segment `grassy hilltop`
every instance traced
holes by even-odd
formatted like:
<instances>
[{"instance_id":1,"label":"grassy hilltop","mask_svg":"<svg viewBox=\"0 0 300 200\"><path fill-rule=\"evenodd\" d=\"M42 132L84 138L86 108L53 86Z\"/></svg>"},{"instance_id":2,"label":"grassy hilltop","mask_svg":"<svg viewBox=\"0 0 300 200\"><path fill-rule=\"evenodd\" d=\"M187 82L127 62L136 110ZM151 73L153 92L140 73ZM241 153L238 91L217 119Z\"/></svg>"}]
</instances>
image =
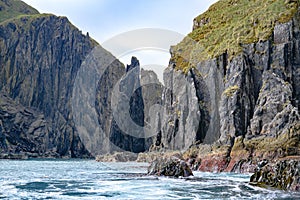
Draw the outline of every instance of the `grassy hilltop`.
<instances>
[{"instance_id":1,"label":"grassy hilltop","mask_svg":"<svg viewBox=\"0 0 300 200\"><path fill-rule=\"evenodd\" d=\"M221 0L214 4L204 13L195 18L193 31L178 44L173 49L173 55L172 60L176 62L176 68L185 72L186 72L198 62L216 57L226 52L231 56L235 55L241 52L242 50L241 44L255 43L255 42L268 40L271 36L276 23L284 23L290 21L298 9L299 0Z\"/></svg>"}]
</instances>

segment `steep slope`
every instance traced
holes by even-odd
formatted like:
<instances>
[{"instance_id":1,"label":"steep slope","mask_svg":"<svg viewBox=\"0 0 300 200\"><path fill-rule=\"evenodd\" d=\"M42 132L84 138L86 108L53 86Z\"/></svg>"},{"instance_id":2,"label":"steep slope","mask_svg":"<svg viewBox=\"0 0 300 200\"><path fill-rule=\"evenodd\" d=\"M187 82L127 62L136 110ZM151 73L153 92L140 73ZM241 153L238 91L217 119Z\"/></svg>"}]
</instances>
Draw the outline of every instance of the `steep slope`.
<instances>
[{"instance_id":1,"label":"steep slope","mask_svg":"<svg viewBox=\"0 0 300 200\"><path fill-rule=\"evenodd\" d=\"M15 103L13 100L6 96L0 94L0 118L1 122L0 127L0 145L1 153L5 153L12 152L16 153L23 152L23 156L26 157L25 152L29 155L33 157L41 156L41 154L44 154L47 148L48 141L44 141L48 139L48 138L44 136L50 134L49 125L46 121L43 115L31 109L25 108ZM13 155L4 154L0 154L0 157L13 156ZM11 134L6 134L9 132Z\"/></svg>"},{"instance_id":2,"label":"steep slope","mask_svg":"<svg viewBox=\"0 0 300 200\"><path fill-rule=\"evenodd\" d=\"M82 63L86 57L97 44L88 35L84 35L64 17L59 17L48 14L37 14L35 10L20 1L5 0L1 1L1 5L5 4L5 8L0 11L0 16L5 16L9 13L15 13L8 19L0 23L0 89L2 94L7 96L10 100L5 100L8 105L2 107L1 113L2 139L6 148L1 148L1 153L9 153L16 154L24 152L36 153L40 157L48 156L63 157L87 157L91 156L80 139L78 131L73 119L73 112L71 103L73 87L77 73ZM39 142L35 144L36 148L28 148L23 141L31 141L33 144L32 134L36 134ZM29 121L26 117L23 111L24 109L33 114ZM120 62L116 60L115 65L122 68L123 66ZM13 138L12 135L18 135L13 143L9 138ZM34 129L20 128L24 126L31 127L34 123ZM12 107L13 113L5 109ZM101 52L106 52L103 48L99 47ZM9 121L5 116L11 116ZM37 133L33 130L39 129ZM43 123L40 123L42 118Z\"/></svg>"},{"instance_id":3,"label":"steep slope","mask_svg":"<svg viewBox=\"0 0 300 200\"><path fill-rule=\"evenodd\" d=\"M300 99L299 93L300 89L299 28L300 18L299 1L295 0L286 1L276 0L265 1L259 0L250 2L245 0L221 0L208 9L210 10L194 19L194 30L180 43L169 50L172 56L169 67L165 70L164 113L161 122L161 133L158 137L165 148L182 150L192 146L186 153L186 157L196 158L200 170L209 171L251 171L255 162L260 159L272 159L294 155L300 155L299 137L300 133L299 111ZM210 145L198 145L204 143Z\"/></svg>"},{"instance_id":4,"label":"steep slope","mask_svg":"<svg viewBox=\"0 0 300 200\"><path fill-rule=\"evenodd\" d=\"M110 140L113 145L111 150L116 150L120 149L137 153L143 152L149 149L152 143L154 133L152 131L152 127L154 127L155 121L151 121L151 116L156 113L150 113L154 111L151 106L160 104L161 100L162 86L159 82L156 74L152 71L141 70L139 62L136 57L132 57L130 65L127 65L126 73L120 80L116 88L116 92L112 98L113 102L112 102L114 113L113 111L114 116L112 122L110 132Z\"/></svg>"},{"instance_id":5,"label":"steep slope","mask_svg":"<svg viewBox=\"0 0 300 200\"><path fill-rule=\"evenodd\" d=\"M21 1L7 0L1 0L0 3L0 23L8 19L16 17L22 15L28 15L39 14L39 12L35 9L33 8Z\"/></svg>"},{"instance_id":6,"label":"steep slope","mask_svg":"<svg viewBox=\"0 0 300 200\"><path fill-rule=\"evenodd\" d=\"M112 98L115 101L111 104L114 106L114 115L110 131L110 140L115 146L127 151L131 151L137 153L145 151L144 126L144 104L142 96L142 90L140 82L140 65L138 60L134 57L132 57L130 65L127 65L126 74L122 78L118 84L117 89Z\"/></svg>"},{"instance_id":7,"label":"steep slope","mask_svg":"<svg viewBox=\"0 0 300 200\"><path fill-rule=\"evenodd\" d=\"M159 132L158 126L160 122L160 115L162 103L162 98L163 86L160 82L155 72L154 71L141 69L141 76L140 80L142 87L142 94L144 105L144 121L145 143L145 149L147 150L152 147L153 141L156 141L156 135L160 133Z\"/></svg>"},{"instance_id":8,"label":"steep slope","mask_svg":"<svg viewBox=\"0 0 300 200\"><path fill-rule=\"evenodd\" d=\"M95 152L100 156L96 157L98 161L130 161L135 159L138 157L133 153L138 153L143 152L149 149L153 142L154 137L156 133L154 128L157 120L151 116L157 115L156 111L160 108L162 91L163 86L159 81L156 74L152 71L145 70L140 68L140 64L136 57L132 57L131 64L127 66L126 70L122 69L122 76L119 76L121 73L117 73L116 69L112 69L108 68L104 73L99 82L97 89L96 107L99 123L102 130L102 139L100 139L98 143L102 142L101 148L97 145L96 145L99 151ZM92 142L96 143L97 138L93 137ZM91 113L92 110L87 109L87 113ZM103 87L104 84L108 87Z\"/></svg>"}]
</instances>

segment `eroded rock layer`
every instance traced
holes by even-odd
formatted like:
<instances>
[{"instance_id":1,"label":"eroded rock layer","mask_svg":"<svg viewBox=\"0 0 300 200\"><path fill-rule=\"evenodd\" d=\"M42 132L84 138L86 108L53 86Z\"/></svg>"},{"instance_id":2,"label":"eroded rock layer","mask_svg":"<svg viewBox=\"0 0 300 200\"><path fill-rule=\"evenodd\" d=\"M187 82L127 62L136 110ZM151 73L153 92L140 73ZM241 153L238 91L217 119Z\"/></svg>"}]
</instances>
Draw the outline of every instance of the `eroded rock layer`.
<instances>
[{"instance_id":1,"label":"eroded rock layer","mask_svg":"<svg viewBox=\"0 0 300 200\"><path fill-rule=\"evenodd\" d=\"M254 37L242 43L238 43L238 49L232 50L229 43L227 50L218 54L214 54L212 58L196 57L209 50L198 48L206 46L196 42L203 41L202 35L214 20L206 17L220 5L226 3L239 13L239 9L243 9L244 1L221 1L212 6L205 14L201 15L194 20L195 25L193 32L179 44L171 48L171 55L170 66L166 69L164 74L165 88L163 94L163 104L164 108L159 128L160 132L157 136L157 146L174 150L186 150L185 159L195 159L196 168L203 171L228 171L245 172L254 171L255 165L262 159L271 160L300 154L299 138L300 134L300 119L299 114L300 98L299 94L300 88L299 82L300 76L300 32L299 28L300 20L299 6L297 1L285 1L286 11L289 15L282 19L282 15L268 26L269 21L263 22L269 28L262 30L269 35L266 39L257 33ZM272 2L264 2L265 6L275 7L284 2ZM223 41L217 40L214 45L223 45ZM246 37L248 33L241 32L240 37ZM262 22L252 24L254 30L258 31L255 26ZM224 26L231 25L229 21ZM215 46L223 49L223 46Z\"/></svg>"}]
</instances>

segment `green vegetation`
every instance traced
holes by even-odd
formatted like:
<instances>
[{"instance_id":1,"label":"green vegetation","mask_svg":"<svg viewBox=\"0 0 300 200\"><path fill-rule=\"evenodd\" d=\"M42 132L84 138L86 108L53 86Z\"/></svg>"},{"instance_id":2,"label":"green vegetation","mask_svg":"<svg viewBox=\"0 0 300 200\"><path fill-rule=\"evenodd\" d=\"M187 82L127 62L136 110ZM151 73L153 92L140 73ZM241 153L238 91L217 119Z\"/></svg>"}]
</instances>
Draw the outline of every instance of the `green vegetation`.
<instances>
[{"instance_id":1,"label":"green vegetation","mask_svg":"<svg viewBox=\"0 0 300 200\"><path fill-rule=\"evenodd\" d=\"M240 53L242 49L241 45L252 43L259 41L264 41L270 38L274 29L275 24L288 22L294 15L297 11L299 0L220 0L209 8L206 12L195 18L195 23L194 30L177 45L174 48L174 52L171 59L176 63L176 68L186 73L190 68L194 66L200 61L210 59L227 52L230 57Z\"/></svg>"},{"instance_id":2,"label":"green vegetation","mask_svg":"<svg viewBox=\"0 0 300 200\"><path fill-rule=\"evenodd\" d=\"M240 86L235 85L230 87L229 87L225 90L223 94L224 94L228 97L234 96L232 95L241 88L238 87Z\"/></svg>"},{"instance_id":3,"label":"green vegetation","mask_svg":"<svg viewBox=\"0 0 300 200\"><path fill-rule=\"evenodd\" d=\"M42 14L30 14L32 15L21 14L12 18L6 20L1 23L1 24L5 24L10 22L14 22L16 23L21 20L24 21L28 21L26 22L30 21L29 22L37 19L49 17L53 16L55 15L51 14L44 13ZM61 18L63 18L62 16Z\"/></svg>"},{"instance_id":4,"label":"green vegetation","mask_svg":"<svg viewBox=\"0 0 300 200\"><path fill-rule=\"evenodd\" d=\"M15 24L16 29L29 30L31 26L32 22L38 19L50 17L55 15L49 14L37 14L27 15L21 14L13 18L11 18L6 20L1 23L0 24L2 25L6 25L11 22Z\"/></svg>"},{"instance_id":5,"label":"green vegetation","mask_svg":"<svg viewBox=\"0 0 300 200\"><path fill-rule=\"evenodd\" d=\"M177 119L178 117L179 119L181 115L181 111L180 110L176 110Z\"/></svg>"},{"instance_id":6,"label":"green vegetation","mask_svg":"<svg viewBox=\"0 0 300 200\"><path fill-rule=\"evenodd\" d=\"M23 2L19 0L0 0L0 23L4 22L6 20L17 17L20 15L25 15L38 14L39 12L35 9L31 7Z\"/></svg>"},{"instance_id":7,"label":"green vegetation","mask_svg":"<svg viewBox=\"0 0 300 200\"><path fill-rule=\"evenodd\" d=\"M249 149L254 149L261 154L263 154L266 152L276 153L280 155L283 154L282 156L292 156L298 153L300 148L299 141L299 137L300 123L298 123L291 127L289 131L281 133L277 137L253 138L254 139L244 141L245 148L251 150Z\"/></svg>"}]
</instances>

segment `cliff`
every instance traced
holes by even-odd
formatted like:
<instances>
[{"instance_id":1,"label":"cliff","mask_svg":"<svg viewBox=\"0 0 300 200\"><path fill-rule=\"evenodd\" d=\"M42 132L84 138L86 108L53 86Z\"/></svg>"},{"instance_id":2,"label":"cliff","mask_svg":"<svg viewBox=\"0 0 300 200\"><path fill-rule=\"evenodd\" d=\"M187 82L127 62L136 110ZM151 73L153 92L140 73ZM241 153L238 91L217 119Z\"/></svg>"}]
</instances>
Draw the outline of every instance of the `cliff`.
<instances>
[{"instance_id":1,"label":"cliff","mask_svg":"<svg viewBox=\"0 0 300 200\"><path fill-rule=\"evenodd\" d=\"M165 88L163 94L163 102L164 110L158 128L161 133L157 135L156 144L172 150L186 150L185 158L192 158L195 168L204 171L253 171L255 163L259 160L264 159L270 160L285 157L299 155L300 151L299 141L300 133L299 109L300 103L300 66L299 48L300 34L299 29L300 17L299 2L294 0L288 1L267 1L221 0L210 7L207 12L195 18L193 30L183 41L170 49L171 58L169 67L165 70L164 75Z\"/></svg>"},{"instance_id":2,"label":"cliff","mask_svg":"<svg viewBox=\"0 0 300 200\"><path fill-rule=\"evenodd\" d=\"M142 94L142 88L140 82L140 65L138 60L134 57L132 57L130 66L127 64L126 73L121 79L116 87L116 90L112 98L113 112L113 119L112 124L110 130L110 140L115 147L118 147L115 149L112 146L112 150L117 150L119 148L122 150L129 151L137 153L145 151L144 126L144 104Z\"/></svg>"},{"instance_id":3,"label":"cliff","mask_svg":"<svg viewBox=\"0 0 300 200\"><path fill-rule=\"evenodd\" d=\"M39 157L88 157L115 151L123 151L140 152L160 149L185 150L184 157L193 161L194 168L205 171L253 171L257 162L262 159L270 160L299 155L300 118L299 114L300 96L300 20L299 1L295 0L250 1L244 0L222 0L211 6L208 11L195 18L193 30L183 41L170 49L171 57L169 66L164 72L164 88L159 82L154 72L140 69L139 61L134 57L127 68L88 36L83 34L64 17L59 17L49 14L40 14L34 9L20 1L0 0L0 157L12 158L20 156Z\"/></svg>"},{"instance_id":4,"label":"cliff","mask_svg":"<svg viewBox=\"0 0 300 200\"><path fill-rule=\"evenodd\" d=\"M87 35L83 34L64 17L59 17L49 14L41 14L33 8L18 0L0 0L0 7L0 137L0 158L53 157L66 157L83 158L116 151L142 152L148 150L152 142L154 133L150 132L153 123L148 115L153 104L161 102L161 86L154 72L140 70L139 61L133 56L131 64L125 69L124 65Z\"/></svg>"},{"instance_id":5,"label":"cliff","mask_svg":"<svg viewBox=\"0 0 300 200\"><path fill-rule=\"evenodd\" d=\"M0 22L2 22L21 15L30 15L39 14L39 12L35 9L25 3L21 1L3 0L1 0L0 3L0 13L1 11L0 18Z\"/></svg>"},{"instance_id":6,"label":"cliff","mask_svg":"<svg viewBox=\"0 0 300 200\"><path fill-rule=\"evenodd\" d=\"M64 17L59 17L49 14L40 14L35 10L21 1L7 0L2 0L0 3L0 80L1 102L0 122L1 126L1 154L25 154L29 156L40 157L72 157L76 158L91 157L89 150L82 141L80 133L73 118L73 114L79 112L78 110L72 110L72 98L75 81L79 70L83 62L97 43L88 36L83 34ZM110 64L119 68L124 68L120 62L117 60ZM102 47L98 46L98 51L104 55L110 55ZM109 58L103 57L99 59L105 60Z\"/></svg>"},{"instance_id":7,"label":"cliff","mask_svg":"<svg viewBox=\"0 0 300 200\"><path fill-rule=\"evenodd\" d=\"M162 85L160 84L156 75L153 71L141 70L139 61L134 57L132 57L131 64L127 66L126 72L116 86L116 89L112 97L113 113L113 120L111 126L109 138L112 144L111 151L116 151L123 150L138 153L143 152L148 150L152 144L153 136L156 134L152 131L155 121L151 121L152 112L153 112L152 106L161 102Z\"/></svg>"}]
</instances>

